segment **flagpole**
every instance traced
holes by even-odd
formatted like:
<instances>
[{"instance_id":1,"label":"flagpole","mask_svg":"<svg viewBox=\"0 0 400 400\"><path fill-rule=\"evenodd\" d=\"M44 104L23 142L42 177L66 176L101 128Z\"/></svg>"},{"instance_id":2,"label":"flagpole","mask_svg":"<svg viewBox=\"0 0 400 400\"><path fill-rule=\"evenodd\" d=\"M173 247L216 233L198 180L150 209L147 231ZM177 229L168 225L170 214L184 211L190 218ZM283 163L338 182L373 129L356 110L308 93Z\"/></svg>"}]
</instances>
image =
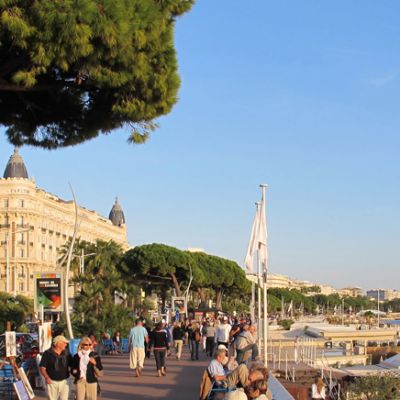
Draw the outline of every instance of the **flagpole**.
<instances>
[{"instance_id":1,"label":"flagpole","mask_svg":"<svg viewBox=\"0 0 400 400\"><path fill-rule=\"evenodd\" d=\"M259 252L257 250L257 306L257 316L258 344L258 348L261 349L261 346L263 334L261 322L262 318L261 309L261 302L262 304L261 295L261 287L262 283L261 274L261 265ZM260 210L261 203L259 202L254 203L256 204L257 215L259 214Z\"/></svg>"},{"instance_id":2,"label":"flagpole","mask_svg":"<svg viewBox=\"0 0 400 400\"><path fill-rule=\"evenodd\" d=\"M250 313L251 323L254 324L255 318L255 283L253 280L251 283L252 290L251 299L251 306Z\"/></svg>"},{"instance_id":3,"label":"flagpole","mask_svg":"<svg viewBox=\"0 0 400 400\"><path fill-rule=\"evenodd\" d=\"M268 259L268 255L267 242L264 244L266 245L265 254L263 262L264 266L263 273L263 307L264 311L263 326L263 334L264 344L263 348L264 352L264 361L266 368L268 365L268 361L267 357L268 353L268 321L267 298L267 281ZM265 225L263 228L262 223L260 226L266 231L261 233L265 235L265 239L267 235L266 228L266 219L265 194L267 186L265 183L260 185L262 192L262 209L259 211L262 216L261 220L265 220Z\"/></svg>"}]
</instances>

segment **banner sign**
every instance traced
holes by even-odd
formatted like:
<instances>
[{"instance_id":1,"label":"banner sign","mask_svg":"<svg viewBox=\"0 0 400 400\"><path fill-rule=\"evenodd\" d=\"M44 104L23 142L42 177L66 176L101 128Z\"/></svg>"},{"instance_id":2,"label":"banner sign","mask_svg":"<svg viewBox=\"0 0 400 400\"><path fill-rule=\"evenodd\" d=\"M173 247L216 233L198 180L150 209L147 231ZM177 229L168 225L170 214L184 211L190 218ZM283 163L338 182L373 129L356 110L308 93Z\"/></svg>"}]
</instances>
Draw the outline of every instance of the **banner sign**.
<instances>
[{"instance_id":1,"label":"banner sign","mask_svg":"<svg viewBox=\"0 0 400 400\"><path fill-rule=\"evenodd\" d=\"M176 296L172 297L172 311L175 315L177 313L181 315L186 314L186 310L187 306L186 302L186 298L182 296L183 297L174 297Z\"/></svg>"},{"instance_id":2,"label":"banner sign","mask_svg":"<svg viewBox=\"0 0 400 400\"><path fill-rule=\"evenodd\" d=\"M14 331L7 331L5 332L6 352L6 357L14 357L18 354L16 354L17 350L16 339L16 332Z\"/></svg>"},{"instance_id":3,"label":"banner sign","mask_svg":"<svg viewBox=\"0 0 400 400\"><path fill-rule=\"evenodd\" d=\"M52 335L51 324L50 322L46 322L39 326L39 331L38 329L39 335L39 351L42 353L51 347L52 339Z\"/></svg>"},{"instance_id":4,"label":"banner sign","mask_svg":"<svg viewBox=\"0 0 400 400\"><path fill-rule=\"evenodd\" d=\"M34 312L40 312L40 306L43 305L44 312L58 312L63 311L63 284L62 273L43 273L35 275L35 285Z\"/></svg>"}]
</instances>

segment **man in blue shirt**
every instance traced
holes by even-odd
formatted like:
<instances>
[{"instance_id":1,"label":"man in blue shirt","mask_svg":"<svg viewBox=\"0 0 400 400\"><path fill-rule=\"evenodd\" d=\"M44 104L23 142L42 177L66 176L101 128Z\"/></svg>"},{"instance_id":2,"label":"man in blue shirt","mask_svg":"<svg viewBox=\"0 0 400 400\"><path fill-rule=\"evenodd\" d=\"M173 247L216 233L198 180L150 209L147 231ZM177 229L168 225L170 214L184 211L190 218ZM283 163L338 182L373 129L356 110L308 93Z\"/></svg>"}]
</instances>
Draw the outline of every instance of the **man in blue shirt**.
<instances>
[{"instance_id":1,"label":"man in blue shirt","mask_svg":"<svg viewBox=\"0 0 400 400\"><path fill-rule=\"evenodd\" d=\"M139 377L141 373L144 366L145 352L145 342L148 343L148 335L147 331L143 326L142 320L138 318L135 322L135 326L130 331L128 342L129 343L130 361L130 369L136 370L136 376Z\"/></svg>"}]
</instances>

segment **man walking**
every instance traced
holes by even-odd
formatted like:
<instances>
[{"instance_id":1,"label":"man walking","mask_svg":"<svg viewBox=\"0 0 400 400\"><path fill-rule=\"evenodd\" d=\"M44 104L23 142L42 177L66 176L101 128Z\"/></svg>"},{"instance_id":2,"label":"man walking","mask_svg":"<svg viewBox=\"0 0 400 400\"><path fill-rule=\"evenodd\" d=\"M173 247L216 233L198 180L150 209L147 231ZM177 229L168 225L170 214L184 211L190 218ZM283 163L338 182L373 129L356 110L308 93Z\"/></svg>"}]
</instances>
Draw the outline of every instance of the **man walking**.
<instances>
[{"instance_id":1,"label":"man walking","mask_svg":"<svg viewBox=\"0 0 400 400\"><path fill-rule=\"evenodd\" d=\"M47 396L49 400L68 400L69 394L69 384L68 380L69 376L69 370L72 362L72 358L67 348L68 341L64 336L60 335L54 338L52 347L44 352L39 365L40 371L46 382Z\"/></svg>"},{"instance_id":2,"label":"man walking","mask_svg":"<svg viewBox=\"0 0 400 400\"><path fill-rule=\"evenodd\" d=\"M231 326L228 322L228 319L225 315L222 320L222 323L217 327L215 335L215 341L217 345L221 345L221 344L229 348L230 337L229 335L231 330Z\"/></svg>"},{"instance_id":3,"label":"man walking","mask_svg":"<svg viewBox=\"0 0 400 400\"><path fill-rule=\"evenodd\" d=\"M144 366L145 352L145 342L148 343L148 335L147 331L143 326L143 321L139 317L135 322L135 326L130 331L128 342L129 343L130 359L130 369L136 370L136 377L140 376Z\"/></svg>"}]
</instances>

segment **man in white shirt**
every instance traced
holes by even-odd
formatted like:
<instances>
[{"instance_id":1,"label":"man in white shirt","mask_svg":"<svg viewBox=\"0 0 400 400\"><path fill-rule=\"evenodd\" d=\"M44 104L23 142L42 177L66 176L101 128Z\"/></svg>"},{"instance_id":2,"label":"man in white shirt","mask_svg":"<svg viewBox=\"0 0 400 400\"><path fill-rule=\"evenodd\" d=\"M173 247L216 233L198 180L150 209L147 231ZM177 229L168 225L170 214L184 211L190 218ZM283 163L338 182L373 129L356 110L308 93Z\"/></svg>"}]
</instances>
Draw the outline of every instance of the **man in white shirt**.
<instances>
[{"instance_id":1,"label":"man in white shirt","mask_svg":"<svg viewBox=\"0 0 400 400\"><path fill-rule=\"evenodd\" d=\"M238 385L243 387L247 384L249 372L247 366L243 364L238 367L234 370L228 373L227 372L224 367L227 361L226 351L222 349L218 349L215 355L215 357L210 363L208 369L209 374L212 380L216 382L222 386L225 385L231 388L238 386Z\"/></svg>"},{"instance_id":2,"label":"man in white shirt","mask_svg":"<svg viewBox=\"0 0 400 400\"><path fill-rule=\"evenodd\" d=\"M231 326L228 322L228 318L225 316L223 319L222 324L219 325L216 330L215 338L215 342L219 345L224 344L228 349L229 345L229 334L231 330Z\"/></svg>"}]
</instances>

